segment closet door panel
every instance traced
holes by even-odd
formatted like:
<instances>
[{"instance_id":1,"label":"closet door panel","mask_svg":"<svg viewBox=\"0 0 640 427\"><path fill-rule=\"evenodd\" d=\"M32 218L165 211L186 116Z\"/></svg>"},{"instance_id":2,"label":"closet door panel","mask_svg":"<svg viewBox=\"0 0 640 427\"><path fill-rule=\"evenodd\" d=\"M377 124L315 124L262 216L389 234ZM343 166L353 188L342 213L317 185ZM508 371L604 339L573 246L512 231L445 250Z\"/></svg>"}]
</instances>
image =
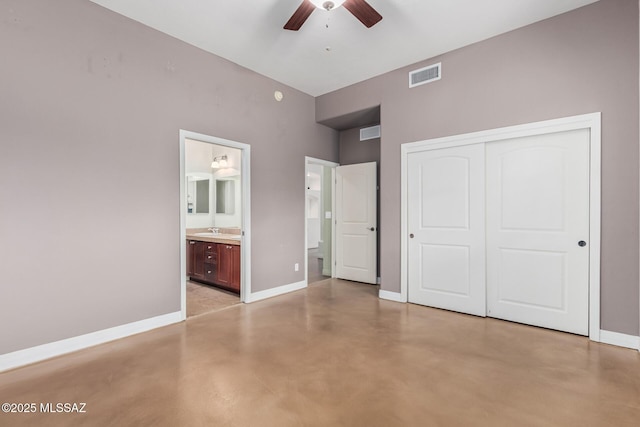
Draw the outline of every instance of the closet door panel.
<instances>
[{"instance_id":1,"label":"closet door panel","mask_svg":"<svg viewBox=\"0 0 640 427\"><path fill-rule=\"evenodd\" d=\"M411 153L408 158L408 229L410 234L408 242L409 269L408 273L409 289L408 297L409 302L483 316L485 312L486 293L485 288L484 193L484 144L473 145Z\"/></svg>"},{"instance_id":2,"label":"closet door panel","mask_svg":"<svg viewBox=\"0 0 640 427\"><path fill-rule=\"evenodd\" d=\"M486 148L487 236L487 307L489 316L588 336L589 204L589 130L577 130L488 143Z\"/></svg>"}]
</instances>

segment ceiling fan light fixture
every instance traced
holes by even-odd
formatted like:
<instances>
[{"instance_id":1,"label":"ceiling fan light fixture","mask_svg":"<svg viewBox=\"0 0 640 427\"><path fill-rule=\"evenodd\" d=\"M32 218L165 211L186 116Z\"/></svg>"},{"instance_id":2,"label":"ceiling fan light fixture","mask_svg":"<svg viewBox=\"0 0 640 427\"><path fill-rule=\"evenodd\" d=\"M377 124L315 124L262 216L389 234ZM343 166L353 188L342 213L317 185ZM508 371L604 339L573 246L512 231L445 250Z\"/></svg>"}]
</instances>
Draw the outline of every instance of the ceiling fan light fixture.
<instances>
[{"instance_id":1,"label":"ceiling fan light fixture","mask_svg":"<svg viewBox=\"0 0 640 427\"><path fill-rule=\"evenodd\" d=\"M320 9L326 10L329 11L333 9L335 9L341 6L345 1L346 0L310 0L313 5Z\"/></svg>"}]
</instances>

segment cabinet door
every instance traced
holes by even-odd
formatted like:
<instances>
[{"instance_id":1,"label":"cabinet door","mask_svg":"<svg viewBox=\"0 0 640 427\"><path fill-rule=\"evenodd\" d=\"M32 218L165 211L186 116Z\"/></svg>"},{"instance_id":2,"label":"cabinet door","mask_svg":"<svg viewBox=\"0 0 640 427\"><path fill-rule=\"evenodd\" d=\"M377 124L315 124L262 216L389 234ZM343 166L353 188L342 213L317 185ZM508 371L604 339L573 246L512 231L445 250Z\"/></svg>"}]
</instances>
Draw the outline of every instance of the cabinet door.
<instances>
[{"instance_id":1,"label":"cabinet door","mask_svg":"<svg viewBox=\"0 0 640 427\"><path fill-rule=\"evenodd\" d=\"M218 244L217 253L218 251L218 267L217 282L221 285L226 287L230 286L232 275L232 253L231 251L232 245L222 244Z\"/></svg>"},{"instance_id":2,"label":"cabinet door","mask_svg":"<svg viewBox=\"0 0 640 427\"><path fill-rule=\"evenodd\" d=\"M230 251L231 253L231 274L230 287L240 293L241 274L240 273L241 268L240 253L240 246L233 245Z\"/></svg>"},{"instance_id":3,"label":"cabinet door","mask_svg":"<svg viewBox=\"0 0 640 427\"><path fill-rule=\"evenodd\" d=\"M191 240L187 240L186 245L186 272L187 276L193 276L195 265L195 249L196 241Z\"/></svg>"},{"instance_id":4,"label":"cabinet door","mask_svg":"<svg viewBox=\"0 0 640 427\"><path fill-rule=\"evenodd\" d=\"M240 292L240 246L236 245L218 244L218 265L216 283L225 288L236 292Z\"/></svg>"},{"instance_id":5,"label":"cabinet door","mask_svg":"<svg viewBox=\"0 0 640 427\"><path fill-rule=\"evenodd\" d=\"M191 277L195 279L203 280L205 275L204 265L205 255L205 242L195 241L195 245L191 245L193 252L193 267Z\"/></svg>"}]
</instances>

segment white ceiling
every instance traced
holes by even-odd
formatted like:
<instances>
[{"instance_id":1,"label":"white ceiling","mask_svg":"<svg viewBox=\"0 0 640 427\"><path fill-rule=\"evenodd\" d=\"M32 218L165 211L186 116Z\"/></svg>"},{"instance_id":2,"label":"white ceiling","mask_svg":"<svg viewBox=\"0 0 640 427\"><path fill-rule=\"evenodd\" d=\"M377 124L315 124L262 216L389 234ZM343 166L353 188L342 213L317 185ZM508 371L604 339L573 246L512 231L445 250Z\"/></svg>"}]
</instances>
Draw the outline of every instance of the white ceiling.
<instances>
[{"instance_id":1,"label":"white ceiling","mask_svg":"<svg viewBox=\"0 0 640 427\"><path fill-rule=\"evenodd\" d=\"M331 11L315 10L299 32L283 30L283 26L303 0L90 0L107 8L313 96L318 96L381 74L597 1L588 0L367 0L384 18L369 30L343 7Z\"/></svg>"}]
</instances>

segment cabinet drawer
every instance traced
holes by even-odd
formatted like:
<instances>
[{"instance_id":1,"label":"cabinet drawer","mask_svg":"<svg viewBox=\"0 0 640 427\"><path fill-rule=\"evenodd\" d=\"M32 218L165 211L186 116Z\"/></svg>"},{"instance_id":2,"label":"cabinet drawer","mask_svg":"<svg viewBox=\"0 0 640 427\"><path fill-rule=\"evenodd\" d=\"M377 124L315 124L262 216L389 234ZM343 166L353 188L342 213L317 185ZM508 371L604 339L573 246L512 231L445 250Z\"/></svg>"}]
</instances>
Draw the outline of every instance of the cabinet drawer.
<instances>
[{"instance_id":1,"label":"cabinet drawer","mask_svg":"<svg viewBox=\"0 0 640 427\"><path fill-rule=\"evenodd\" d=\"M217 266L212 264L205 264L204 267L204 281L213 283L216 282L217 276Z\"/></svg>"},{"instance_id":2,"label":"cabinet drawer","mask_svg":"<svg viewBox=\"0 0 640 427\"><path fill-rule=\"evenodd\" d=\"M217 264L217 254L216 252L206 251L204 255L204 263L207 264Z\"/></svg>"}]
</instances>

